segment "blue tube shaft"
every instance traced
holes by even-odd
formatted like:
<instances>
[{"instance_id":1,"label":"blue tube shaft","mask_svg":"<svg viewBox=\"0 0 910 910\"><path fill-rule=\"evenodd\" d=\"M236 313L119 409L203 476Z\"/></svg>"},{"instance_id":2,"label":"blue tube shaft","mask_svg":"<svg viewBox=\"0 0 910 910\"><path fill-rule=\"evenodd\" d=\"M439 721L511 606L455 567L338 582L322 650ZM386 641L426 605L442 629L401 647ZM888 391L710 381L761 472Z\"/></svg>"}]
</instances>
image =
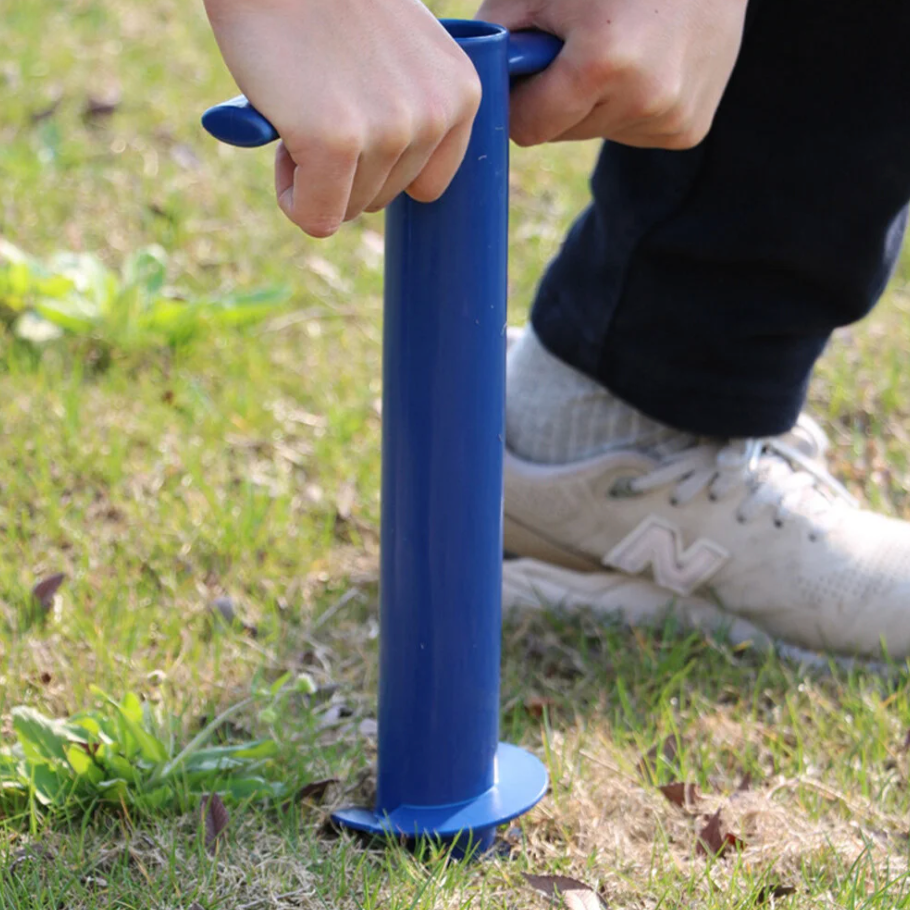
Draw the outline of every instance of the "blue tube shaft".
<instances>
[{"instance_id":1,"label":"blue tube shaft","mask_svg":"<svg viewBox=\"0 0 910 910\"><path fill-rule=\"evenodd\" d=\"M447 26L476 66L483 85L483 99L463 167L441 200L426 206L402 195L387 214L383 400L378 789L377 816L404 806L443 806L466 802L494 786L500 683L502 513L502 467L504 428L508 197L508 39L506 31L482 23L448 22Z\"/></svg>"}]
</instances>

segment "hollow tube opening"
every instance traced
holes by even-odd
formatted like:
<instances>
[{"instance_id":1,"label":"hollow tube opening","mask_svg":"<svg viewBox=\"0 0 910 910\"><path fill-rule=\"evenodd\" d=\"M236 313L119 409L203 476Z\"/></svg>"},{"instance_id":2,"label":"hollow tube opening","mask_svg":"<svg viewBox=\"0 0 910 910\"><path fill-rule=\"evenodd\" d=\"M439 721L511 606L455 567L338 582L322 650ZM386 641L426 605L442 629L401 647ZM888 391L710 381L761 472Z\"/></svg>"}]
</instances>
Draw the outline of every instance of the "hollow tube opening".
<instances>
[{"instance_id":1,"label":"hollow tube opening","mask_svg":"<svg viewBox=\"0 0 910 910\"><path fill-rule=\"evenodd\" d=\"M451 36L461 44L472 43L499 37L507 33L506 29L500 26L480 21L451 19L445 19L440 21Z\"/></svg>"}]
</instances>

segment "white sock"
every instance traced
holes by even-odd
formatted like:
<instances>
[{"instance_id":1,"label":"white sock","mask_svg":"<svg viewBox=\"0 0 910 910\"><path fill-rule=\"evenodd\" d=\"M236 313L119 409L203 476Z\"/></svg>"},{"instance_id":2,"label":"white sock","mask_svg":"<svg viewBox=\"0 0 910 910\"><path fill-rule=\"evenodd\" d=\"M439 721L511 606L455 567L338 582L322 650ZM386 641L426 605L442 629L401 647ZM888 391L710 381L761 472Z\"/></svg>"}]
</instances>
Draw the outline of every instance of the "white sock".
<instances>
[{"instance_id":1,"label":"white sock","mask_svg":"<svg viewBox=\"0 0 910 910\"><path fill-rule=\"evenodd\" d=\"M602 386L550 354L543 346L530 325L509 351L507 367L506 443L510 450L521 459L543 464L565 464L618 449L636 449L661 459L696 444L696 436L669 427L646 416L614 395Z\"/></svg>"}]
</instances>

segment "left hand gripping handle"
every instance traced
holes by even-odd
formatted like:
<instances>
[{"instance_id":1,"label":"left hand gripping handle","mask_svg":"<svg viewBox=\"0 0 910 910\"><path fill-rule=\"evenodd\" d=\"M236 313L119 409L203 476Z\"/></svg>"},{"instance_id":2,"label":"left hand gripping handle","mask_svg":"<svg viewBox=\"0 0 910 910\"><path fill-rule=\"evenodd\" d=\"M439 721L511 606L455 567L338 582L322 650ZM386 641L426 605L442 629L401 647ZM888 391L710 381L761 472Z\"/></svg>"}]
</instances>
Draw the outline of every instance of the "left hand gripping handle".
<instances>
[{"instance_id":1,"label":"left hand gripping handle","mask_svg":"<svg viewBox=\"0 0 910 910\"><path fill-rule=\"evenodd\" d=\"M202 115L202 126L215 138L224 143L245 148L257 147L269 144L279 138L278 132L265 116L253 107L244 95L239 96L210 108ZM547 68L557 56L562 48L562 42L553 35L537 31L523 31L510 34L508 56L510 76L514 77L534 75Z\"/></svg>"}]
</instances>

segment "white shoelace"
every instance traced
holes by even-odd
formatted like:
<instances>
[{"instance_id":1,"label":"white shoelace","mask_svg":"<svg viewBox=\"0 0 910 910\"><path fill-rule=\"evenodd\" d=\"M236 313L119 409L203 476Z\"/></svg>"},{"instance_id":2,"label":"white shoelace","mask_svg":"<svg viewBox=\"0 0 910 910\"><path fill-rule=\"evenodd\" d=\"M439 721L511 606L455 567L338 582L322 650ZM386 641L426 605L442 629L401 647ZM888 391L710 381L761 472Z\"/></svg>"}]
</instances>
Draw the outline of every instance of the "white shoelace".
<instances>
[{"instance_id":1,"label":"white shoelace","mask_svg":"<svg viewBox=\"0 0 910 910\"><path fill-rule=\"evenodd\" d=\"M676 506L684 505L707 488L712 501L720 501L745 486L746 495L737 508L736 517L742 523L748 523L768 507L774 509L774 521L778 526L796 513L818 520L838 500L856 505L854 498L821 464L778 438L735 440L718 450L717 445L699 445L661 464L648 473L629 480L627 488L630 493L645 493L675 483L671 501Z\"/></svg>"}]
</instances>

